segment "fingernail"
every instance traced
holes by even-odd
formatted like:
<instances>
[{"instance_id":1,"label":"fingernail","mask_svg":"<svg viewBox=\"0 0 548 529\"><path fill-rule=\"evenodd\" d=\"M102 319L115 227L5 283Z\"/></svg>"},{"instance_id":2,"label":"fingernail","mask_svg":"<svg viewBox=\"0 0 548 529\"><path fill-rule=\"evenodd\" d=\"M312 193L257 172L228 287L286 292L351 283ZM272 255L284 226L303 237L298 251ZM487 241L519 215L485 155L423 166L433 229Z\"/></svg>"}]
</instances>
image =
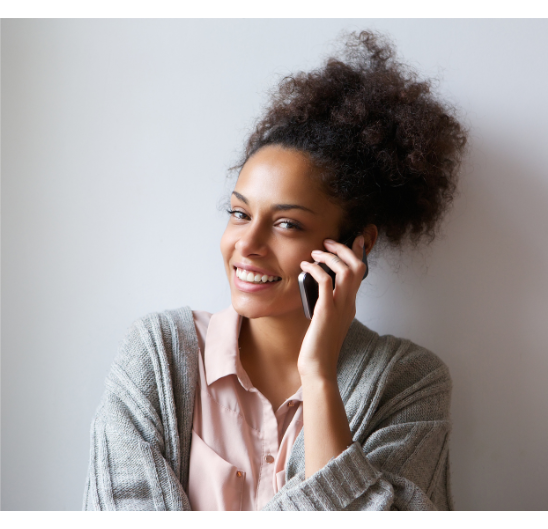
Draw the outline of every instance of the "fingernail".
<instances>
[{"instance_id":1,"label":"fingernail","mask_svg":"<svg viewBox=\"0 0 548 529\"><path fill-rule=\"evenodd\" d=\"M322 252L317 250L315 250L311 252L311 254L316 255L321 255Z\"/></svg>"},{"instance_id":2,"label":"fingernail","mask_svg":"<svg viewBox=\"0 0 548 529\"><path fill-rule=\"evenodd\" d=\"M358 240L359 246L363 248L364 246L364 239L363 235L360 235L358 238Z\"/></svg>"},{"instance_id":3,"label":"fingernail","mask_svg":"<svg viewBox=\"0 0 548 529\"><path fill-rule=\"evenodd\" d=\"M323 242L330 244L335 243L335 241L331 239L325 239L325 241Z\"/></svg>"}]
</instances>

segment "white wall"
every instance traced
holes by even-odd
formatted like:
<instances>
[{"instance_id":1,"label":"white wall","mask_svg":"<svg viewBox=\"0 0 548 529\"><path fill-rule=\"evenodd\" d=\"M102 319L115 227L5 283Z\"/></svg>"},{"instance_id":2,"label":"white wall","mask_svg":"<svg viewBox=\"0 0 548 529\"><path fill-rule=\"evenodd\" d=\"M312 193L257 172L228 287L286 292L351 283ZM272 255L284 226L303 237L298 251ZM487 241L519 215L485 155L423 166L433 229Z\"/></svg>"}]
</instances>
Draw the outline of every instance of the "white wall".
<instances>
[{"instance_id":1,"label":"white wall","mask_svg":"<svg viewBox=\"0 0 548 529\"><path fill-rule=\"evenodd\" d=\"M457 509L548 509L548 416L548 243L548 77L545 54L548 47L547 20L316 20L3 20L2 25L2 448L2 509L7 510L80 510L88 459L90 421L102 394L103 382L120 340L133 320L149 312L185 305L214 312L229 305L229 291L218 246L226 219L216 208L226 189L225 170L236 161L246 132L265 102L265 92L281 75L320 65L341 29L377 28L392 36L403 58L426 75L440 75L439 92L459 107L472 132L470 161L462 178L461 194L445 225L444 236L429 248L378 261L360 292L358 318L379 332L405 336L435 351L450 367L454 379L452 457L454 495Z\"/></svg>"}]
</instances>

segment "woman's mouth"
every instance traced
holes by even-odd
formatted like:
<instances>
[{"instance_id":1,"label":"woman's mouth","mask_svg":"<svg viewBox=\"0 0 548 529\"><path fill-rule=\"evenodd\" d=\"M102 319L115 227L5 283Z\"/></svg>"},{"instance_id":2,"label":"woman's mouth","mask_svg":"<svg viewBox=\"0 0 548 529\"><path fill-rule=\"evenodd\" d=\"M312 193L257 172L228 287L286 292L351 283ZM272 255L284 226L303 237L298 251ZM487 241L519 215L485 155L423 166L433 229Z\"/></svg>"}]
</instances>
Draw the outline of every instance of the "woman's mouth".
<instances>
[{"instance_id":1,"label":"woman's mouth","mask_svg":"<svg viewBox=\"0 0 548 529\"><path fill-rule=\"evenodd\" d=\"M281 280L281 278L277 276L267 275L245 270L246 269L236 268L236 276L241 280L249 283L260 284L260 283L275 282Z\"/></svg>"},{"instance_id":2,"label":"woman's mouth","mask_svg":"<svg viewBox=\"0 0 548 529\"><path fill-rule=\"evenodd\" d=\"M269 289L274 287L277 283L281 281L281 277L267 275L245 270L245 269L234 268L234 284L237 289L241 291L250 293Z\"/></svg>"}]
</instances>

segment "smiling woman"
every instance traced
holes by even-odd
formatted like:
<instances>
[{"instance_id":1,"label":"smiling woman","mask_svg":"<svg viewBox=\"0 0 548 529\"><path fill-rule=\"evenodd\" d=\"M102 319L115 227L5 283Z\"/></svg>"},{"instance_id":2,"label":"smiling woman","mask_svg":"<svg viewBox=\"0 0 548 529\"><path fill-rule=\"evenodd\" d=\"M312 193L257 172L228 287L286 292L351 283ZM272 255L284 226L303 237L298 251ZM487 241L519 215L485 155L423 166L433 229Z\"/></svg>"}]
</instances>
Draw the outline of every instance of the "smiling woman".
<instances>
[{"instance_id":1,"label":"smiling woman","mask_svg":"<svg viewBox=\"0 0 548 529\"><path fill-rule=\"evenodd\" d=\"M452 503L449 480L449 410L451 382L447 368L435 354L405 339L379 335L355 319L357 294L366 270L363 258L379 240L396 246L407 238L415 244L424 236L432 240L439 222L451 202L466 134L447 108L433 97L427 84L394 60L391 46L370 32L349 36L345 61L330 58L322 69L284 79L265 114L248 141L228 208L229 219L220 245L231 292L231 306L216 314L186 308L147 315L133 324L107 378L107 390L93 422L91 456L84 506L87 510L328 510L451 509ZM304 271L318 283L318 297L311 320L305 315L298 277ZM335 273L334 281L322 266Z\"/></svg>"},{"instance_id":2,"label":"smiling woman","mask_svg":"<svg viewBox=\"0 0 548 529\"><path fill-rule=\"evenodd\" d=\"M311 251L323 247L324 238L337 238L342 215L341 208L330 201L313 179L314 167L302 152L273 145L261 149L244 165L231 198L231 216L221 242L221 249L232 293L232 305L238 313L251 320L265 316L281 318L287 322L300 323L300 327L308 325L302 307L297 278L302 270L299 263L311 259ZM279 277L280 281L264 290L262 285L258 287L264 295L251 297L246 293L259 291L255 285L241 284L233 271L237 269Z\"/></svg>"}]
</instances>

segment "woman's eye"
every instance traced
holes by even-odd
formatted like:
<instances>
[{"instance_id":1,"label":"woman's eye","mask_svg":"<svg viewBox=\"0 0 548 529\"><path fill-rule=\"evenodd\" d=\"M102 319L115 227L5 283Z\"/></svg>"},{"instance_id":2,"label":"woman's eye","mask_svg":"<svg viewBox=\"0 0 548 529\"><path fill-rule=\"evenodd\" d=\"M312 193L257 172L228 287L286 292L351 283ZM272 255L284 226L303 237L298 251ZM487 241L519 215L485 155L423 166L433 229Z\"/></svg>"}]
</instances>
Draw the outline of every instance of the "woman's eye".
<instances>
[{"instance_id":1,"label":"woman's eye","mask_svg":"<svg viewBox=\"0 0 548 529\"><path fill-rule=\"evenodd\" d=\"M300 225L288 220L281 220L276 226L282 226L283 229L290 230L302 230ZM227 209L226 211L234 218L238 220L245 220L249 219L249 216L243 212L239 210Z\"/></svg>"},{"instance_id":2,"label":"woman's eye","mask_svg":"<svg viewBox=\"0 0 548 529\"><path fill-rule=\"evenodd\" d=\"M227 211L230 215L239 220L246 220L243 218L248 216L247 215L241 211L237 210L227 209Z\"/></svg>"},{"instance_id":3,"label":"woman's eye","mask_svg":"<svg viewBox=\"0 0 548 529\"><path fill-rule=\"evenodd\" d=\"M300 226L290 221L284 220L279 223L279 225L286 225L286 228L284 229L291 229L300 230L301 228Z\"/></svg>"}]
</instances>

